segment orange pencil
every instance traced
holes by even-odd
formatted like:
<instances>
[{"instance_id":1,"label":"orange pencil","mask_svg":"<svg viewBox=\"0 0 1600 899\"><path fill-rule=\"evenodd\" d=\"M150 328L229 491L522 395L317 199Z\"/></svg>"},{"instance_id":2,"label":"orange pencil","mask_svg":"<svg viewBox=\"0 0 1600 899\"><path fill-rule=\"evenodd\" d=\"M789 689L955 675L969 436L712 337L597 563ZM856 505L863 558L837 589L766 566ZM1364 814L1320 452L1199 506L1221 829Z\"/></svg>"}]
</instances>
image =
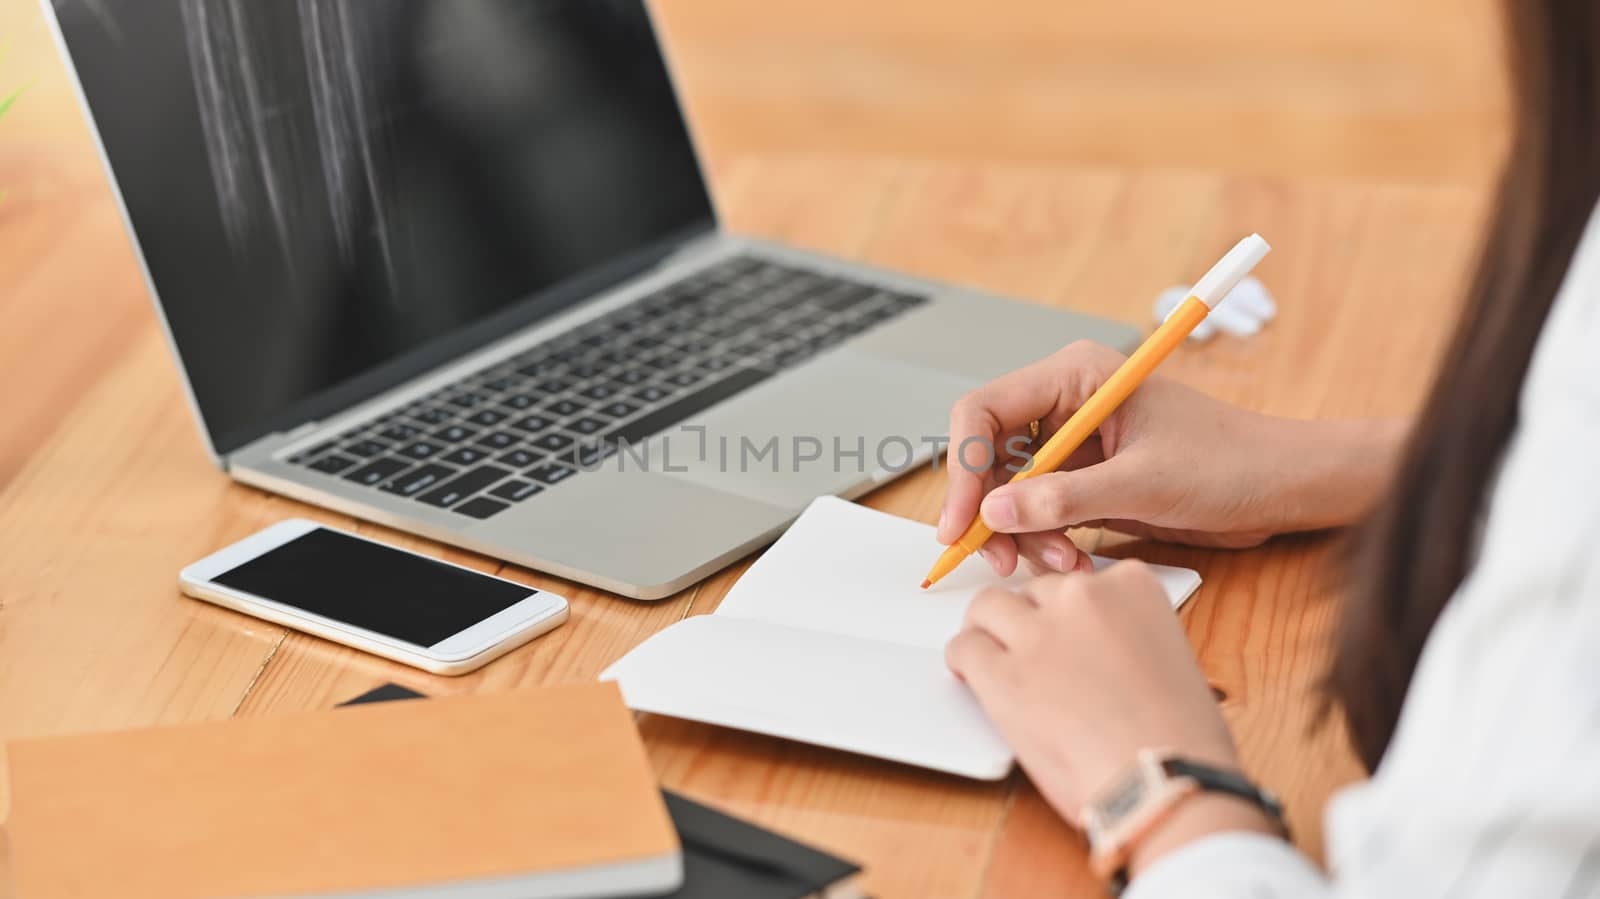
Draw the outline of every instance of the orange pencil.
<instances>
[{"instance_id":1,"label":"orange pencil","mask_svg":"<svg viewBox=\"0 0 1600 899\"><path fill-rule=\"evenodd\" d=\"M1057 470L1084 441L1134 392L1209 313L1270 250L1270 246L1256 233L1238 242L1195 286L1188 297L1038 451L1031 465L1013 475L1012 483ZM958 540L943 552L922 584L925 589L948 574L994 534L978 515Z\"/></svg>"}]
</instances>

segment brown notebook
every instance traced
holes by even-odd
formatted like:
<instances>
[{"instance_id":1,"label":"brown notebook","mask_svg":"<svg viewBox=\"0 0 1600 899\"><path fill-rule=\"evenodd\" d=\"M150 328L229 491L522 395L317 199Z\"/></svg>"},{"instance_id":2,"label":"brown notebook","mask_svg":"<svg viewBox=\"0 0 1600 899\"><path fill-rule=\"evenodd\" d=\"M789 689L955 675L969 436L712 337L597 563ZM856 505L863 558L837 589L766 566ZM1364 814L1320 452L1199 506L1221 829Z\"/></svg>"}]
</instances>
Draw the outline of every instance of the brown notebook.
<instances>
[{"instance_id":1,"label":"brown notebook","mask_svg":"<svg viewBox=\"0 0 1600 899\"><path fill-rule=\"evenodd\" d=\"M612 683L513 693L355 706L324 711L73 737L15 741L9 747L12 805L9 825L16 899L338 896L481 899L645 895L673 891L682 880L680 845L633 722Z\"/></svg>"}]
</instances>

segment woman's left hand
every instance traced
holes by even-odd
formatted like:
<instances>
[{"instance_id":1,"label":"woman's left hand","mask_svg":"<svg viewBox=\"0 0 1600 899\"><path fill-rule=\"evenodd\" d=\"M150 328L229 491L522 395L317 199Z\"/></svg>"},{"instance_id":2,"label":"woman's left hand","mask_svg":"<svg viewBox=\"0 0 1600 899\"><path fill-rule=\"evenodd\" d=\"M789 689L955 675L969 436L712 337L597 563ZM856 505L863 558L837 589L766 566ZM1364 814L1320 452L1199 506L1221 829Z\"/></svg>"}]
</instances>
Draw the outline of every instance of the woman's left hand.
<instances>
[{"instance_id":1,"label":"woman's left hand","mask_svg":"<svg viewBox=\"0 0 1600 899\"><path fill-rule=\"evenodd\" d=\"M950 669L967 683L1017 754L1019 762L1052 807L1073 822L1086 802L1117 779L1144 749L1170 749L1199 762L1237 769L1234 744L1162 586L1144 564L1124 561L1099 573L1052 575L1032 581L1016 592L994 587L978 595L968 609L963 630L947 645L946 656Z\"/></svg>"}]
</instances>

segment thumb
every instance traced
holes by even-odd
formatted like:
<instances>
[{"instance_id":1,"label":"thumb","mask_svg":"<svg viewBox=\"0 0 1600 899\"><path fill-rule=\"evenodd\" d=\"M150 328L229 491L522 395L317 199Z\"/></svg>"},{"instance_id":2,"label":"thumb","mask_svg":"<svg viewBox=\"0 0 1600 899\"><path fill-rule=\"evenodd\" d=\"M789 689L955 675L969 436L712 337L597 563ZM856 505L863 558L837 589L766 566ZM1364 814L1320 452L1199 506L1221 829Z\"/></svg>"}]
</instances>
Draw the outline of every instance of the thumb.
<instances>
[{"instance_id":1,"label":"thumb","mask_svg":"<svg viewBox=\"0 0 1600 899\"><path fill-rule=\"evenodd\" d=\"M1148 479L1123 457L1114 458L1076 470L1052 472L996 488L985 497L979 511L987 526L1000 533L1023 533L1064 529L1082 522L1106 519L1140 519L1149 505Z\"/></svg>"}]
</instances>

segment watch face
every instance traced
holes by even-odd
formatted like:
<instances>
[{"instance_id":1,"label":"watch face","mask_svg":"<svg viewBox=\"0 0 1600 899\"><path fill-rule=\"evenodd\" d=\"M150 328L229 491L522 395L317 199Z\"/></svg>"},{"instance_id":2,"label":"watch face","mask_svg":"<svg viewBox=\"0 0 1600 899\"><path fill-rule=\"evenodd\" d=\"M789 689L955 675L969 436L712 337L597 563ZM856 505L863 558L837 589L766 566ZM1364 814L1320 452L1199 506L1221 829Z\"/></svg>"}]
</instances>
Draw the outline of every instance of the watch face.
<instances>
[{"instance_id":1,"label":"watch face","mask_svg":"<svg viewBox=\"0 0 1600 899\"><path fill-rule=\"evenodd\" d=\"M1119 821L1142 803L1148 793L1148 786L1145 778L1138 773L1134 773L1117 786L1112 793L1105 797L1100 806L1101 812L1106 820L1112 822Z\"/></svg>"}]
</instances>

